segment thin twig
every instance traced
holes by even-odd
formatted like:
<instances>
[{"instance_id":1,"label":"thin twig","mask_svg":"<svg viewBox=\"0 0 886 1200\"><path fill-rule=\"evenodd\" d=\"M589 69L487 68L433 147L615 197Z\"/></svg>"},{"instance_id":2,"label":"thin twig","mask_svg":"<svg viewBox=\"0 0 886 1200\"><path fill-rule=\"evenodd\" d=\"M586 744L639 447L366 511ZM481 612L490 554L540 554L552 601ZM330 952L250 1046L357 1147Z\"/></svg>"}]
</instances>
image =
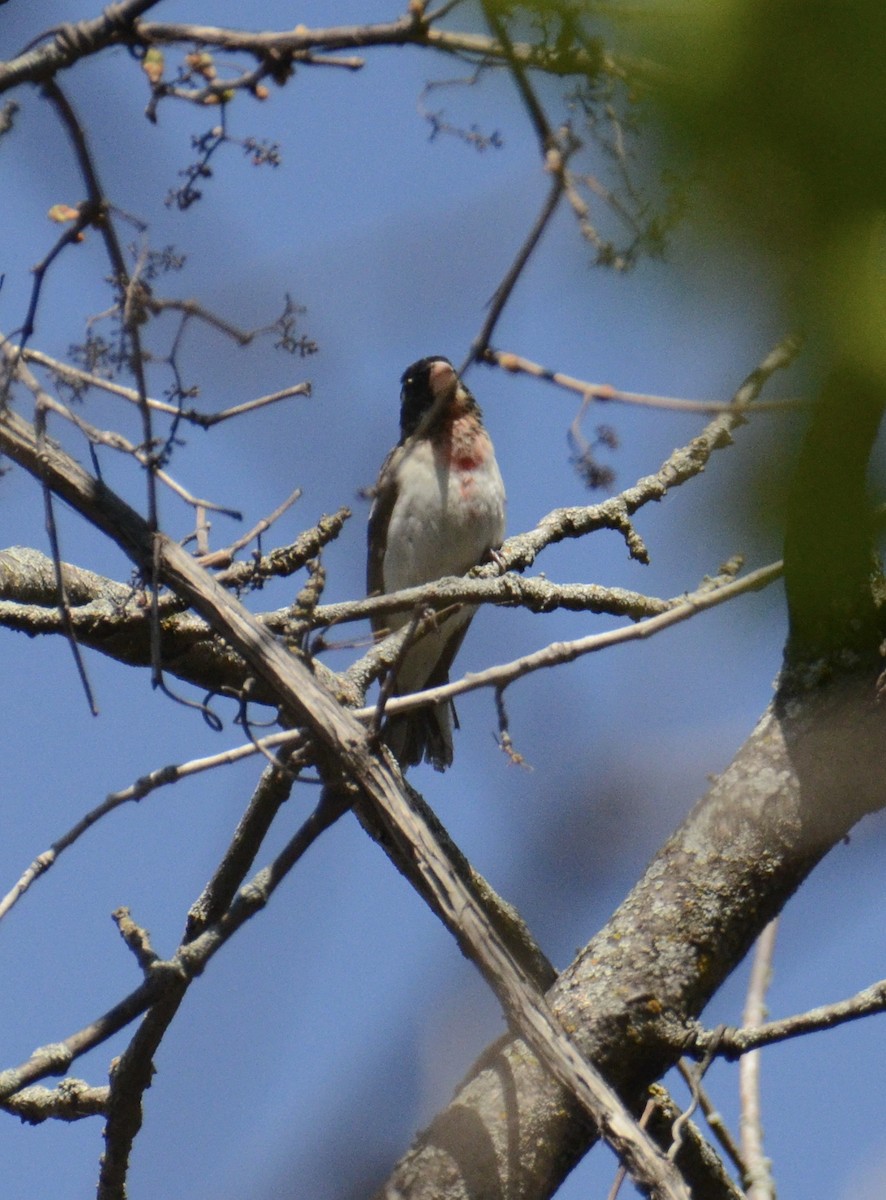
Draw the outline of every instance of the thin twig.
<instances>
[{"instance_id":1,"label":"thin twig","mask_svg":"<svg viewBox=\"0 0 886 1200\"><path fill-rule=\"evenodd\" d=\"M245 547L254 539L259 537L271 527L302 495L302 489L298 486L273 512L258 522L248 532L225 548L202 555L199 560L204 567L226 567L232 563L237 552Z\"/></svg>"},{"instance_id":2,"label":"thin twig","mask_svg":"<svg viewBox=\"0 0 886 1200\"><path fill-rule=\"evenodd\" d=\"M753 1050L793 1038L824 1031L875 1014L886 1012L886 980L882 980L847 999L828 1005L819 1006L800 1014L748 1028L726 1029L719 1041L718 1053L728 1058L736 1058ZM704 1049L709 1035L703 1034L696 1038L697 1049Z\"/></svg>"},{"instance_id":3,"label":"thin twig","mask_svg":"<svg viewBox=\"0 0 886 1200\"><path fill-rule=\"evenodd\" d=\"M300 730L285 730L266 736L257 743L251 742L227 749L218 753L159 768L141 777L128 787L109 794L101 803L87 813L45 851L38 855L15 884L0 901L0 921L5 916L37 879L51 868L62 853L76 842L97 822L124 804L141 800L156 790L209 770L239 762L258 753L260 748L270 749L280 746L295 748L305 739Z\"/></svg>"},{"instance_id":4,"label":"thin twig","mask_svg":"<svg viewBox=\"0 0 886 1200\"><path fill-rule=\"evenodd\" d=\"M541 550L566 538L580 537L594 529L607 528L617 530L624 537L631 556L642 562L648 561L648 553L629 520L639 508L651 502L661 500L669 491L702 473L715 450L731 445L733 432L747 421L747 409L753 405L769 378L777 371L786 368L798 354L800 347L799 339L788 337L777 344L739 386L728 409L717 416L688 444L675 450L654 474L645 477L623 492L597 505L554 510L529 534L509 539L498 553L506 569L522 569L530 565Z\"/></svg>"},{"instance_id":5,"label":"thin twig","mask_svg":"<svg viewBox=\"0 0 886 1200\"><path fill-rule=\"evenodd\" d=\"M68 643L90 712L94 716L98 716L98 707L72 620L66 590L57 525L55 520L54 499L52 490L47 480L40 479L44 505L45 527L50 546L57 591L57 606L65 637ZM46 444L46 410L38 400L35 410L35 427L37 434L39 452L42 458Z\"/></svg>"},{"instance_id":6,"label":"thin twig","mask_svg":"<svg viewBox=\"0 0 886 1200\"><path fill-rule=\"evenodd\" d=\"M78 1057L106 1040L164 997L176 997L180 989L203 971L211 958L248 919L265 906L276 888L317 836L317 822L309 819L297 832L272 863L258 872L251 882L240 890L235 899L218 920L205 926L195 938L183 943L171 959L155 962L148 978L122 1000L93 1021L61 1041L42 1046L20 1065L0 1072L0 1102L5 1101L23 1088L49 1075L60 1074Z\"/></svg>"},{"instance_id":7,"label":"thin twig","mask_svg":"<svg viewBox=\"0 0 886 1200\"><path fill-rule=\"evenodd\" d=\"M606 384L589 382L543 366L513 353L488 347L483 354L483 361L498 366L509 373L524 373L551 383L561 388L580 395L585 400L620 403L685 412L715 414L728 411L735 401L700 400L628 391ZM805 401L798 398L788 398L781 400L764 401L756 400L747 407L754 412L794 410L805 406Z\"/></svg>"},{"instance_id":8,"label":"thin twig","mask_svg":"<svg viewBox=\"0 0 886 1200\"><path fill-rule=\"evenodd\" d=\"M563 191L564 181L562 172L552 171L552 182L541 211L512 264L490 302L488 314L479 332L472 343L468 357L460 369L461 374L468 364L481 359L502 313L535 248L556 210ZM524 67L516 53L502 21L492 4L483 3L482 8L487 22L502 47L519 92L535 129L546 164L546 169L550 169L549 155L559 153L554 136L542 106L528 80Z\"/></svg>"},{"instance_id":9,"label":"thin twig","mask_svg":"<svg viewBox=\"0 0 886 1200\"><path fill-rule=\"evenodd\" d=\"M257 584L272 577L287 577L301 569L311 560L317 557L323 548L338 537L352 513L348 507L341 507L335 513L322 515L316 526L302 532L292 544L277 548L253 561L235 563L218 573L216 580L228 587L241 588ZM289 617L290 609L283 619L284 627Z\"/></svg>"},{"instance_id":10,"label":"thin twig","mask_svg":"<svg viewBox=\"0 0 886 1200\"><path fill-rule=\"evenodd\" d=\"M695 1071L690 1069L685 1059L680 1059L675 1066L683 1079L698 1098L698 1102L709 1127L721 1146L741 1175L745 1174L746 1169L740 1148L724 1121L721 1114L715 1108Z\"/></svg>"},{"instance_id":11,"label":"thin twig","mask_svg":"<svg viewBox=\"0 0 886 1200\"><path fill-rule=\"evenodd\" d=\"M470 363L481 360L491 337L505 307L536 246L555 212L562 192L561 182L555 176L536 220L518 252L511 266L497 288L489 304L489 310L481 328L473 341L467 358L458 370L461 375Z\"/></svg>"},{"instance_id":12,"label":"thin twig","mask_svg":"<svg viewBox=\"0 0 886 1200\"><path fill-rule=\"evenodd\" d=\"M251 330L245 330L233 325L224 318L208 309L195 299L164 298L151 295L143 297L143 306L155 315L168 311L175 311L183 314L185 320L197 319L220 332L243 348L273 327L267 327Z\"/></svg>"},{"instance_id":13,"label":"thin twig","mask_svg":"<svg viewBox=\"0 0 886 1200\"><path fill-rule=\"evenodd\" d=\"M681 1148L685 1134L690 1126L691 1119L701 1102L701 1083L715 1055L716 1043L713 1042L701 1062L690 1072L685 1072L684 1076L689 1084L691 1097L690 1103L677 1117L672 1124L671 1133L672 1140L668 1152L668 1158L673 1161L677 1158Z\"/></svg>"},{"instance_id":14,"label":"thin twig","mask_svg":"<svg viewBox=\"0 0 886 1200\"><path fill-rule=\"evenodd\" d=\"M132 283L110 208L83 127L65 94L53 77L44 84L44 93L55 109L70 140L91 203L102 216L98 226L110 264L126 335L131 347L130 363L135 379L142 426L142 445L151 454L154 446L151 409L147 402L148 392L139 321L131 312ZM150 577L150 594L152 609L152 681L155 687L163 687L160 646L156 555L145 565ZM149 458L146 471L147 523L154 533L158 528L156 462ZM151 5L144 2L126 7L119 19L131 24L132 18Z\"/></svg>"},{"instance_id":15,"label":"thin twig","mask_svg":"<svg viewBox=\"0 0 886 1200\"><path fill-rule=\"evenodd\" d=\"M148 397L147 403L152 410L163 413L206 429L227 420L295 396L311 396L311 386L310 382L301 382L260 397L249 400L214 413L203 413L193 408L183 409L178 405ZM137 405L139 401L138 392L114 380L101 377L69 363L62 362L38 350L26 348L22 352L22 358L53 371L62 382L70 386L83 385L100 389Z\"/></svg>"},{"instance_id":16,"label":"thin twig","mask_svg":"<svg viewBox=\"0 0 886 1200\"><path fill-rule=\"evenodd\" d=\"M207 429L217 424L295 396L310 397L312 389L310 382L302 382L260 397L234 405L215 413L207 414L196 413L192 410L185 410L184 418Z\"/></svg>"},{"instance_id":17,"label":"thin twig","mask_svg":"<svg viewBox=\"0 0 886 1200\"><path fill-rule=\"evenodd\" d=\"M742 1152L747 1171L743 1183L749 1200L775 1200L776 1192L770 1164L764 1151L760 1087L760 1051L749 1052L741 1058L739 1065L739 1086L741 1105L740 1127ZM743 1016L743 1025L752 1027L763 1023L766 1016L765 998L771 977L772 965L778 922L777 917L767 925L757 940Z\"/></svg>"},{"instance_id":18,"label":"thin twig","mask_svg":"<svg viewBox=\"0 0 886 1200\"><path fill-rule=\"evenodd\" d=\"M123 435L115 431L100 430L42 388L38 380L23 362L15 363L15 349L5 343L0 345L0 354L5 355L10 363L14 376L19 379L32 394L43 412L51 411L69 422L94 445L102 445L118 452L130 455L143 466L153 466L155 476L185 503L195 508L202 508L223 514L236 520L243 519L238 511L209 500L196 497L165 470L156 465L153 453L132 443ZM22 357L28 359L27 352Z\"/></svg>"},{"instance_id":19,"label":"thin twig","mask_svg":"<svg viewBox=\"0 0 886 1200\"><path fill-rule=\"evenodd\" d=\"M132 1144L141 1126L141 1099L154 1074L153 1057L179 1007L193 976L181 972L168 978L165 992L153 1006L120 1058L113 1073L104 1132L105 1143L96 1200L124 1200ZM182 946L193 942L213 920L231 905L237 889L249 868L258 845L251 835L263 836L280 806L290 793L290 780L279 772L265 771L232 843L209 885L191 910Z\"/></svg>"},{"instance_id":20,"label":"thin twig","mask_svg":"<svg viewBox=\"0 0 886 1200\"><path fill-rule=\"evenodd\" d=\"M387 703L395 688L398 674L403 665L407 654L416 641L432 624L435 628L437 624L437 614L431 614L421 607L417 606L407 624L395 658L383 679L369 725L370 737L374 739L378 737L384 717Z\"/></svg>"},{"instance_id":21,"label":"thin twig","mask_svg":"<svg viewBox=\"0 0 886 1200\"><path fill-rule=\"evenodd\" d=\"M675 1164L682 1173L694 1197L701 1200L747 1200L732 1179L724 1163L714 1148L706 1139L697 1125L689 1121L682 1124L680 1148L674 1159ZM656 1103L648 1125L651 1136L663 1148L673 1145L673 1130L681 1115L680 1108L661 1083L649 1085L649 1093ZM700 1105L704 1106L704 1090L699 1082L694 1086L685 1075L695 1096L697 1092Z\"/></svg>"},{"instance_id":22,"label":"thin twig","mask_svg":"<svg viewBox=\"0 0 886 1200\"><path fill-rule=\"evenodd\" d=\"M779 562L759 569L712 591L704 588L689 594L667 611L631 626L564 642L557 642L514 660L471 673L458 680L403 697L391 698L385 708L390 717L420 706L434 705L472 691L488 687L502 689L531 672L574 661L580 657L632 641L646 639L701 612L727 602L740 595L763 589L780 576L783 565ZM354 714L361 718L371 713L373 709L363 709Z\"/></svg>"},{"instance_id":23,"label":"thin twig","mask_svg":"<svg viewBox=\"0 0 886 1200\"><path fill-rule=\"evenodd\" d=\"M542 105L528 79L524 64L518 55L504 23L497 10L497 5L484 0L481 5L485 19L497 41L503 49L505 59L512 74L522 101L533 124L543 159L554 144L554 135L546 114Z\"/></svg>"}]
</instances>

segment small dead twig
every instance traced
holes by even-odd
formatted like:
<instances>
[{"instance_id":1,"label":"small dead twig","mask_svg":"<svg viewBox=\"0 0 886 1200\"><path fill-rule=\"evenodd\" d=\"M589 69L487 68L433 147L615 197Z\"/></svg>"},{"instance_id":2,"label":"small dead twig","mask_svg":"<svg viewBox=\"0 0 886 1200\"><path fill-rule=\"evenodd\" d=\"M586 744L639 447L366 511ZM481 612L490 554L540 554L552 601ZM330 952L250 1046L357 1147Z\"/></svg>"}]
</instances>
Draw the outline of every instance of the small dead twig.
<instances>
[{"instance_id":1,"label":"small dead twig","mask_svg":"<svg viewBox=\"0 0 886 1200\"><path fill-rule=\"evenodd\" d=\"M302 489L298 486L271 514L257 522L255 526L227 547L214 552L203 553L197 560L205 567L227 567L232 563L236 554L253 540L260 537L302 496Z\"/></svg>"}]
</instances>

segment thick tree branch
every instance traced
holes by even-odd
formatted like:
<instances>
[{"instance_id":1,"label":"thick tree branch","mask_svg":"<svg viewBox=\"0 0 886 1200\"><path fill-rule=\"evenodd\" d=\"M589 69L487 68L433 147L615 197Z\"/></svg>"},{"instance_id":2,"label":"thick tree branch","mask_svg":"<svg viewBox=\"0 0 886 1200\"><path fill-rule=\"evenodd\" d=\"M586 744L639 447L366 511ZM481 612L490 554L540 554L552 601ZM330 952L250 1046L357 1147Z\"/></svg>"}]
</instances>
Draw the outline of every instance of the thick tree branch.
<instances>
[{"instance_id":1,"label":"thick tree branch","mask_svg":"<svg viewBox=\"0 0 886 1200\"><path fill-rule=\"evenodd\" d=\"M733 762L665 846L620 908L548 993L549 1004L572 1029L585 1055L598 1064L624 1097L636 1097L675 1060L697 1014L819 860L861 817L886 805L886 776L882 764L886 714L877 703L875 685L880 665L868 543L857 529L867 527L863 479L880 416L874 391L860 387L862 412L844 446L827 467L821 503L803 503L820 480L814 468L827 447L839 442L848 417L835 392L813 415L797 479L789 536L794 590L813 580L797 547L808 547L820 572L846 566L846 574L832 574L823 588L795 592L800 615L777 698ZM404 1200L449 1200L515 1194L549 1197L596 1137L517 1037L487 1052L456 1096L402 1160L379 1195ZM837 479L851 469L848 505L837 506ZM479 1162L484 1164L484 1186L469 1185ZM828 651L825 670L813 669L823 650Z\"/></svg>"},{"instance_id":2,"label":"thick tree branch","mask_svg":"<svg viewBox=\"0 0 886 1200\"><path fill-rule=\"evenodd\" d=\"M626 901L547 994L562 1022L575 1029L579 1045L625 1097L637 1097L675 1061L686 1022L699 1012L744 955L754 938L829 848L841 840L858 819L886 803L886 783L880 762L886 720L873 701L873 662L867 675L836 681L828 691L798 700L789 718L769 710L735 760L660 853ZM503 1193L549 1197L596 1138L571 1101L555 1086L521 1039L511 1039L485 1053L452 1102L419 1137L378 1195L416 1200L475 1200ZM474 1188L469 1181L482 1162L486 1184ZM808 760L814 755L816 769L810 774Z\"/></svg>"}]
</instances>

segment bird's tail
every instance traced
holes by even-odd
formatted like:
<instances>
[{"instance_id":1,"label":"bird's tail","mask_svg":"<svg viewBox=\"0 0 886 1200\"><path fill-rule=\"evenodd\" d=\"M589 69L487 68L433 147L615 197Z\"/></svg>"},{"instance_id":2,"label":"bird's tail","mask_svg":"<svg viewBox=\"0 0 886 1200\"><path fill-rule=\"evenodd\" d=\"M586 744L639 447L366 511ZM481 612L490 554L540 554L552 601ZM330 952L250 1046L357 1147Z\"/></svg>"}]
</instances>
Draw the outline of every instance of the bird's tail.
<instances>
[{"instance_id":1,"label":"bird's tail","mask_svg":"<svg viewBox=\"0 0 886 1200\"><path fill-rule=\"evenodd\" d=\"M403 769L416 765L425 759L441 772L451 765L453 758L453 717L457 721L454 709L449 700L399 717L392 717L386 723L383 734L384 739Z\"/></svg>"}]
</instances>

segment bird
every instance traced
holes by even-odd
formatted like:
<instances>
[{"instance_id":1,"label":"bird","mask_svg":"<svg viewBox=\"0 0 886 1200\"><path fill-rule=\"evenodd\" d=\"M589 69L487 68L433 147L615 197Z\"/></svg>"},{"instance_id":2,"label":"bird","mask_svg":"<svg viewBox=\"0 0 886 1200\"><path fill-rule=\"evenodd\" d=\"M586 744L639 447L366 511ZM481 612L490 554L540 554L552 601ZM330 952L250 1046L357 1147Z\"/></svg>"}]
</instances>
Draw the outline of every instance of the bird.
<instances>
[{"instance_id":1,"label":"bird","mask_svg":"<svg viewBox=\"0 0 886 1200\"><path fill-rule=\"evenodd\" d=\"M367 593L386 594L453 575L462 575L500 548L505 531L505 488L479 405L447 357L436 355L423 358L409 366L401 377L400 440L382 463L368 524ZM391 694L402 695L447 683L449 671L476 609L463 604L407 648L396 668ZM452 723L455 708L447 701L387 719L382 736L404 770L426 759L438 772L447 769L453 758ZM371 620L375 635L397 631L411 620L410 612L381 614Z\"/></svg>"}]
</instances>

